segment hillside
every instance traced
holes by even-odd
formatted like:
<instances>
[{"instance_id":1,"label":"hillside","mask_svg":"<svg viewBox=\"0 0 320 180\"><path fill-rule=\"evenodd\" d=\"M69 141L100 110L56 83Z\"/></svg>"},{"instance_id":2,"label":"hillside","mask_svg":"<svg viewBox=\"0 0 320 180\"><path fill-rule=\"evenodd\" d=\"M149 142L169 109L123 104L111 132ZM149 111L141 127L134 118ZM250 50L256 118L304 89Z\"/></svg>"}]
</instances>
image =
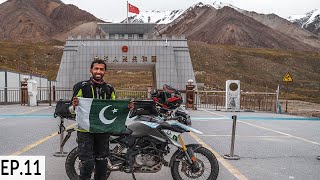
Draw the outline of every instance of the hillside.
<instances>
[{"instance_id":1,"label":"hillside","mask_svg":"<svg viewBox=\"0 0 320 180\"><path fill-rule=\"evenodd\" d=\"M282 18L274 14L266 14L268 15L263 14L259 14L255 12L241 11L243 14L254 19L271 28L286 35L299 41L314 47L318 49L320 49L320 36L318 36L294 24L289 21Z\"/></svg>"},{"instance_id":2,"label":"hillside","mask_svg":"<svg viewBox=\"0 0 320 180\"><path fill-rule=\"evenodd\" d=\"M197 82L203 82L208 86L207 89L216 89L223 90L224 88L225 81L229 79L237 79L241 81L241 87L244 91L275 92L278 84L280 84L282 93L285 89L282 79L286 72L290 72L294 79L294 82L289 84L289 88L290 98L295 99L317 102L320 103L319 92L320 94L320 76L319 72L320 66L320 53L318 52L313 53L307 52L290 51L270 49L252 48L244 48L235 46L215 45L211 45L199 42L189 42L191 59L196 76Z\"/></svg>"},{"instance_id":3,"label":"hillside","mask_svg":"<svg viewBox=\"0 0 320 180\"><path fill-rule=\"evenodd\" d=\"M37 75L45 76L52 80L55 80L57 72L59 68L62 55L63 51L61 42L52 41L54 42L40 43L20 43L4 42L0 42L0 69L10 70L15 72L30 73ZM55 46L59 44L61 46Z\"/></svg>"},{"instance_id":4,"label":"hillside","mask_svg":"<svg viewBox=\"0 0 320 180\"><path fill-rule=\"evenodd\" d=\"M56 36L66 33L80 25L90 22L97 22L101 21L91 14L78 8L73 5L67 5L59 0L8 0L0 5L0 39L7 41L25 41L32 40L33 42L38 41L46 41L52 39ZM65 39L57 39L64 41ZM62 36L66 38L66 35Z\"/></svg>"}]
</instances>

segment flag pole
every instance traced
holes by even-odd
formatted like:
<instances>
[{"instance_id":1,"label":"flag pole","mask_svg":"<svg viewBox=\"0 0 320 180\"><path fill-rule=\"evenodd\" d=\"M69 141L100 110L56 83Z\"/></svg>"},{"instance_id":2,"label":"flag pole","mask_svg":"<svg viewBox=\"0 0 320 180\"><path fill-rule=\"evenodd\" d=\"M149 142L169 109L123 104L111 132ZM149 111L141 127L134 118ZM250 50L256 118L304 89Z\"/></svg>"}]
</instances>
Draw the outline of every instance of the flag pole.
<instances>
[{"instance_id":1,"label":"flag pole","mask_svg":"<svg viewBox=\"0 0 320 180\"><path fill-rule=\"evenodd\" d=\"M128 10L129 6L128 8L129 5L127 0L127 23L129 23L128 17L128 13L129 9Z\"/></svg>"}]
</instances>

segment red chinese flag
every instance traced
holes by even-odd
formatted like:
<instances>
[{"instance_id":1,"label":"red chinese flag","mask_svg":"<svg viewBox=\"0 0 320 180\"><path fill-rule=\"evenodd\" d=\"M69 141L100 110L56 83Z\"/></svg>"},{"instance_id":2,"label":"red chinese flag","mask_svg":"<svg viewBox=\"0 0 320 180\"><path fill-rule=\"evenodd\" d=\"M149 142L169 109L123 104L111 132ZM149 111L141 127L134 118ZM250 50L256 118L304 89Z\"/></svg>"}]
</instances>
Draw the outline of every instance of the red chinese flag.
<instances>
[{"instance_id":1,"label":"red chinese flag","mask_svg":"<svg viewBox=\"0 0 320 180\"><path fill-rule=\"evenodd\" d=\"M138 7L134 6L129 3L128 4L129 8L128 6L129 12L137 14L141 13L140 12Z\"/></svg>"}]
</instances>

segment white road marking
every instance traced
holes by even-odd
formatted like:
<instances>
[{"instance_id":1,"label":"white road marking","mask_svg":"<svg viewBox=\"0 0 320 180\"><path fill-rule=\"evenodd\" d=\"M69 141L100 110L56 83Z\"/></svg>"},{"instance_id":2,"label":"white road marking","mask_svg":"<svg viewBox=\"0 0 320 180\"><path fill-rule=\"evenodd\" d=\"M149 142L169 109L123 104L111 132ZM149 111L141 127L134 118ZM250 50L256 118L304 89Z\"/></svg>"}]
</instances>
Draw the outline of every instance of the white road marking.
<instances>
[{"instance_id":1,"label":"white road marking","mask_svg":"<svg viewBox=\"0 0 320 180\"><path fill-rule=\"evenodd\" d=\"M314 141L308 140L304 138L296 136L286 133L280 131L274 130L273 129L264 127L257 125L246 122L240 121L238 121L238 122L249 125L255 127L269 131L284 135L290 137L304 141L312 144L319 145L320 145L320 143Z\"/></svg>"},{"instance_id":2,"label":"white road marking","mask_svg":"<svg viewBox=\"0 0 320 180\"><path fill-rule=\"evenodd\" d=\"M48 107L46 107L35 109L21 113L20 114L20 115L25 114L27 114L37 111L44 109L50 108L50 106Z\"/></svg>"},{"instance_id":3,"label":"white road marking","mask_svg":"<svg viewBox=\"0 0 320 180\"><path fill-rule=\"evenodd\" d=\"M292 137L286 136L245 136L235 135L236 137L249 138L290 138ZM198 136L209 137L231 137L231 135L200 135Z\"/></svg>"},{"instance_id":4,"label":"white road marking","mask_svg":"<svg viewBox=\"0 0 320 180\"><path fill-rule=\"evenodd\" d=\"M308 140L304 138L296 136L286 133L268 128L257 125L242 121L238 120L238 122L248 125L258 128L273 132L286 136L301 140L305 142L312 143L310 144L320 145L320 143L314 141ZM216 115L224 117L229 118L229 117L216 113L202 109L200 110Z\"/></svg>"},{"instance_id":5,"label":"white road marking","mask_svg":"<svg viewBox=\"0 0 320 180\"><path fill-rule=\"evenodd\" d=\"M28 151L33 148L41 144L54 137L59 134L57 133L59 132L55 132L50 135L46 137L41 139L34 143L29 145L22 149L10 155L13 156L17 156L27 151ZM73 124L69 125L71 126L66 127L66 129L69 129L75 126L77 124L75 123Z\"/></svg>"},{"instance_id":6,"label":"white road marking","mask_svg":"<svg viewBox=\"0 0 320 180\"><path fill-rule=\"evenodd\" d=\"M216 113L203 109L198 109L202 111L203 111L216 115L230 119L232 119L230 117Z\"/></svg>"}]
</instances>

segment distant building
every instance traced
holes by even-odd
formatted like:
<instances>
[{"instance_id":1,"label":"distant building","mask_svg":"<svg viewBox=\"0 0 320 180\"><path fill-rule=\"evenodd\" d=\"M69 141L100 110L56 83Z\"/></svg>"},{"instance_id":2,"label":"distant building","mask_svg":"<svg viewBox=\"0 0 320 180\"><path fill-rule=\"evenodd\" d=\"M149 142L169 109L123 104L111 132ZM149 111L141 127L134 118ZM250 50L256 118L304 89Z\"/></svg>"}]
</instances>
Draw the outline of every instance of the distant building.
<instances>
[{"instance_id":1,"label":"distant building","mask_svg":"<svg viewBox=\"0 0 320 180\"><path fill-rule=\"evenodd\" d=\"M195 78L188 47L187 40L183 37L174 37L158 36L151 35L156 24L152 23L137 24L113 23L102 23L98 24L104 35L93 38L89 37L85 38L79 36L75 38L69 37L66 42L63 55L57 77L57 87L71 89L75 83L90 77L90 64L95 57L104 60L107 64L107 69L143 70L148 70L153 72L153 86L160 90L164 84L169 84L180 90L184 90L188 80L193 79L196 85Z\"/></svg>"}]
</instances>

